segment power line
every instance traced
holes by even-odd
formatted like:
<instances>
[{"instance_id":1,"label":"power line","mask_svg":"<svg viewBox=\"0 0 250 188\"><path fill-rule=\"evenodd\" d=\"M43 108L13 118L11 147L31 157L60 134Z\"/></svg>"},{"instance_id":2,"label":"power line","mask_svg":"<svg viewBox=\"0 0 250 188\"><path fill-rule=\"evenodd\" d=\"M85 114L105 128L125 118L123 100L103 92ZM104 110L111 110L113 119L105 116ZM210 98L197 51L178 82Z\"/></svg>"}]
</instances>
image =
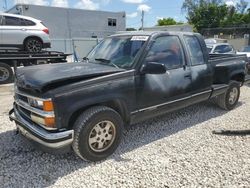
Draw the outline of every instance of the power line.
<instances>
[{"instance_id":1,"label":"power line","mask_svg":"<svg viewBox=\"0 0 250 188\"><path fill-rule=\"evenodd\" d=\"M4 4L3 9L6 10L7 10L8 5L7 4L7 0L4 0Z\"/></svg>"}]
</instances>

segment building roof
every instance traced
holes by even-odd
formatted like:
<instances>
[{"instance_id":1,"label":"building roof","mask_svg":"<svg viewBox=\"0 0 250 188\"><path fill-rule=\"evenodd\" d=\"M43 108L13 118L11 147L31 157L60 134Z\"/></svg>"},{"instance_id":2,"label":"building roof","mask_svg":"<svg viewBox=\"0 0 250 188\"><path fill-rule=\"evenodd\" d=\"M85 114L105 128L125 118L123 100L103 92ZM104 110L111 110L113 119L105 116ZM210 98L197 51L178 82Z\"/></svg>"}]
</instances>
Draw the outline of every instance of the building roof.
<instances>
[{"instance_id":1,"label":"building roof","mask_svg":"<svg viewBox=\"0 0 250 188\"><path fill-rule=\"evenodd\" d=\"M118 14L124 13L124 15L126 15L125 11L115 12L108 11L96 10L83 9L77 8L60 7L49 6L41 5L28 4L24 3L23 3L18 3L13 6L13 7L6 11L6 12L10 12L12 9L16 9L17 6L34 6L44 8L60 9L75 10L79 10L93 12L99 12L114 13L120 13Z\"/></svg>"},{"instance_id":2,"label":"building roof","mask_svg":"<svg viewBox=\"0 0 250 188\"><path fill-rule=\"evenodd\" d=\"M28 19L35 22L38 22L41 21L32 17L15 14L5 13L0 13L0 15L5 16L9 16L19 18Z\"/></svg>"}]
</instances>

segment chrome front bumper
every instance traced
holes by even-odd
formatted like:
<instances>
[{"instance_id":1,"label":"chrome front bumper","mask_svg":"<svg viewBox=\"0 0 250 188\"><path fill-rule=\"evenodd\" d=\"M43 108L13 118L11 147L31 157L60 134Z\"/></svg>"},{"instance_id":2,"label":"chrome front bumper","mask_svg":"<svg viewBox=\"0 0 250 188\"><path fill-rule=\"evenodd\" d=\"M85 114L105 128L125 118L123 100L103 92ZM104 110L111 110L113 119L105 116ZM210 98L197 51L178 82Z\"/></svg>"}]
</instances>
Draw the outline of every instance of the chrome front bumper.
<instances>
[{"instance_id":1,"label":"chrome front bumper","mask_svg":"<svg viewBox=\"0 0 250 188\"><path fill-rule=\"evenodd\" d=\"M9 117L11 121L15 121L17 126L17 128L21 133L23 135L27 138L42 146L42 147L47 149L51 151L52 150L50 149L55 150L63 148L70 147L73 141L74 136L74 132L73 130L69 130L60 132L55 132L57 133L47 131L39 126L28 121L23 118L18 111L15 106L14 107L9 113Z\"/></svg>"}]
</instances>

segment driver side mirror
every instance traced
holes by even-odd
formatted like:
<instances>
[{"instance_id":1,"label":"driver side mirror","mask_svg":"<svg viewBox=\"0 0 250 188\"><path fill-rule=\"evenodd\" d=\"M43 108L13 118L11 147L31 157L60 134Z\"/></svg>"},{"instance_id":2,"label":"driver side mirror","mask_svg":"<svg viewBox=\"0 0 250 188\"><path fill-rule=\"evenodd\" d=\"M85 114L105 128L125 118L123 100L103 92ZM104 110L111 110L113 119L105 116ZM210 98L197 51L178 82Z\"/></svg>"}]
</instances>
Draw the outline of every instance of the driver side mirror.
<instances>
[{"instance_id":1,"label":"driver side mirror","mask_svg":"<svg viewBox=\"0 0 250 188\"><path fill-rule=\"evenodd\" d=\"M149 62L145 64L144 64L141 69L141 73L146 74L162 74L166 73L167 70L164 64L162 64L155 62Z\"/></svg>"}]
</instances>

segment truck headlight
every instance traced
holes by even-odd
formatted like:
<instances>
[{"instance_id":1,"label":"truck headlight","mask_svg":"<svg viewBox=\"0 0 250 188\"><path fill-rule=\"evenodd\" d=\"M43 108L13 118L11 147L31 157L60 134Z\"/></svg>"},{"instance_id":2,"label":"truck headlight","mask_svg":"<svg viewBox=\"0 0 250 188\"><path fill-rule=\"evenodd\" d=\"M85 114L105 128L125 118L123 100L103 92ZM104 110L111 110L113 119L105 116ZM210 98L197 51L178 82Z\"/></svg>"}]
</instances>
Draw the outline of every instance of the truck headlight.
<instances>
[{"instance_id":1,"label":"truck headlight","mask_svg":"<svg viewBox=\"0 0 250 188\"><path fill-rule=\"evenodd\" d=\"M45 101L37 99L32 98L28 98L28 101L29 105L33 107L38 108L45 111L54 111L54 109L52 101L48 100L49 101Z\"/></svg>"}]
</instances>

